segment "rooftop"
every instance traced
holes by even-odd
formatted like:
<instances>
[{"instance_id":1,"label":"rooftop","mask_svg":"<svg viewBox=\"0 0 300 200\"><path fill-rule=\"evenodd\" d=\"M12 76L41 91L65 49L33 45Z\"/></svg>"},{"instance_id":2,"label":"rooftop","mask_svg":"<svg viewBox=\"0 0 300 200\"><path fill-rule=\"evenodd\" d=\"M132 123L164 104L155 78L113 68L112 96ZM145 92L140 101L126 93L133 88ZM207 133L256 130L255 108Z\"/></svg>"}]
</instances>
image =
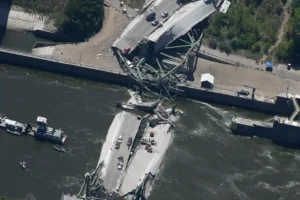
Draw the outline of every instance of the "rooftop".
<instances>
[{"instance_id":1,"label":"rooftop","mask_svg":"<svg viewBox=\"0 0 300 200\"><path fill-rule=\"evenodd\" d=\"M210 75L212 74L206 73L204 74L202 74L200 82L201 81L202 82L207 81L211 83L214 83L214 76Z\"/></svg>"}]
</instances>

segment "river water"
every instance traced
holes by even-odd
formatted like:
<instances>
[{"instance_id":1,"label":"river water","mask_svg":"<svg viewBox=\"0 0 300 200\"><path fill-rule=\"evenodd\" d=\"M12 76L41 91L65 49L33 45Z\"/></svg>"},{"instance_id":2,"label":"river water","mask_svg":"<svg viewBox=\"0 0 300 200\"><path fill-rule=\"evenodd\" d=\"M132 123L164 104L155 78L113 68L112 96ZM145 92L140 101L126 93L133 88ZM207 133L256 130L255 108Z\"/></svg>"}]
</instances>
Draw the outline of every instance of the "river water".
<instances>
[{"instance_id":1,"label":"river water","mask_svg":"<svg viewBox=\"0 0 300 200\"><path fill-rule=\"evenodd\" d=\"M23 122L34 122L39 115L47 117L50 126L63 129L68 136L66 145L67 153L60 154L52 149L52 144L39 142L30 137L15 137L0 129L0 161L1 165L0 176L0 195L8 196L12 199L22 199L53 200L59 200L62 193L71 193L75 194L79 191L85 172L91 171L95 168L100 154L100 150L111 122L118 111L115 107L117 101L126 101L129 97L125 88L41 72L12 66L0 65L0 111L13 119ZM267 140L246 138L232 135L229 129L230 121L233 116L238 115L267 120L270 116L228 107L224 107L186 100L176 100L178 107L186 112L175 128L175 138L166 156L149 200L237 200L244 199L248 200L281 199L295 200L300 198L300 151L281 147ZM18 163L20 159L25 159L28 163L28 171L22 171Z\"/></svg>"}]
</instances>

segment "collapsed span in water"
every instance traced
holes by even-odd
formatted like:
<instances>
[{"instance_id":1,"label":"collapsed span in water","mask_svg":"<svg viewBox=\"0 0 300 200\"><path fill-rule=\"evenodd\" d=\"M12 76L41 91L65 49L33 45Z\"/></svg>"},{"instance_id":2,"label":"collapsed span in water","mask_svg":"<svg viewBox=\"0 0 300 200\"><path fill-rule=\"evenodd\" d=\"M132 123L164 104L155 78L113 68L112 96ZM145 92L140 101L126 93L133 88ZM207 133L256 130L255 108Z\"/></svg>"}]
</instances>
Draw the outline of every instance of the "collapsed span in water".
<instances>
[{"instance_id":1,"label":"collapsed span in water","mask_svg":"<svg viewBox=\"0 0 300 200\"><path fill-rule=\"evenodd\" d=\"M82 187L77 197L72 197L67 195L63 195L62 199L67 200L70 198L87 198L95 199L99 198L110 199L126 199L130 200L141 199L147 199L151 192L151 188L163 161L165 154L173 139L173 135L172 128L182 112L177 112L175 107L171 108L164 107L159 103L145 103L141 101L141 97L135 94L127 103L134 107L134 111L140 108L146 112L140 112L137 114L123 110L116 115L107 133L106 140L103 145L98 163L95 171L90 174L86 174L85 182Z\"/></svg>"}]
</instances>

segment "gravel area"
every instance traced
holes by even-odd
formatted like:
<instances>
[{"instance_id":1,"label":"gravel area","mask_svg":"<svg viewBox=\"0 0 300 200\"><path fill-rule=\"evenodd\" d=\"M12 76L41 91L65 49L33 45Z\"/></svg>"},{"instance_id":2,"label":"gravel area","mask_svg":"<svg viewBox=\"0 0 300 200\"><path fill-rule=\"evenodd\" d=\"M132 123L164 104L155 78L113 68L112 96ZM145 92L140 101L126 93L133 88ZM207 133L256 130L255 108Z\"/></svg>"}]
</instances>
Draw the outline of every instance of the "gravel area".
<instances>
[{"instance_id":1,"label":"gravel area","mask_svg":"<svg viewBox=\"0 0 300 200\"><path fill-rule=\"evenodd\" d=\"M96 68L103 69L114 70L123 73L116 59L113 55L113 53L110 47L114 41L121 33L125 28L130 21L121 13L115 9L105 7L105 19L103 23L103 27L101 31L87 41L82 43L74 44L57 45L55 47L53 55L51 56L53 59L65 61L73 63L85 65Z\"/></svg>"}]
</instances>

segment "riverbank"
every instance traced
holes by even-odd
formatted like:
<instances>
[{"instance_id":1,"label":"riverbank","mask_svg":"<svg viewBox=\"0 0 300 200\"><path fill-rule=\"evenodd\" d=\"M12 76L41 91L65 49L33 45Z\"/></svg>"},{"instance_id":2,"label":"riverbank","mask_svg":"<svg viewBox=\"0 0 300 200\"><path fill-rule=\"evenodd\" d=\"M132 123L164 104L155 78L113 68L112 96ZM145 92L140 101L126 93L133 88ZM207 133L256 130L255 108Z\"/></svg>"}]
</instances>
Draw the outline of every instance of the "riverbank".
<instances>
[{"instance_id":1,"label":"riverbank","mask_svg":"<svg viewBox=\"0 0 300 200\"><path fill-rule=\"evenodd\" d=\"M127 25L129 23L129 19L124 15L113 8L109 7L105 7L105 14L102 28L99 33L90 38L88 41L74 44L65 44L57 45L53 47L47 47L37 48L33 50L33 55L40 56L49 59L58 60L62 62L65 62L90 66L94 68L111 70L110 69L122 71L110 47L114 41L121 33Z\"/></svg>"},{"instance_id":2,"label":"riverbank","mask_svg":"<svg viewBox=\"0 0 300 200\"><path fill-rule=\"evenodd\" d=\"M32 56L24 54L0 50L0 61L5 63L18 65L41 70L89 79L125 86L135 85L135 82L120 70L118 71L112 68L96 68L91 66L74 64ZM263 96L255 95L255 99L251 99L251 97L240 97L236 95L236 91L230 89L230 87L226 88L226 85L221 82L217 84L213 90L202 89L196 80L193 84L181 85L180 88L183 92L179 96L186 98L208 102L212 102L231 106L238 107L270 113L283 115L287 116L291 113L293 108L289 107L289 102L287 96L284 103L277 102L276 96L271 97L271 98ZM275 77L270 75L269 80L271 81ZM240 74L240 77L245 77L246 74ZM199 77L197 75L195 79L199 81ZM217 87L222 84L223 89ZM295 85L297 90L300 86ZM211 65L208 69L213 69ZM219 76L217 73L216 80ZM236 83L241 85L241 82ZM226 67L232 67L231 65ZM266 75L268 74L260 73Z\"/></svg>"},{"instance_id":3,"label":"riverbank","mask_svg":"<svg viewBox=\"0 0 300 200\"><path fill-rule=\"evenodd\" d=\"M13 52L5 50L0 52L0 60L5 63L19 65L66 75L80 77L125 86L136 84L133 80L122 71L110 47L113 42L121 33L129 22L128 18L113 8L105 8L105 18L102 30L88 41L82 43L74 44L57 45L53 47L43 47L34 49L32 54L28 54ZM250 109L254 109L263 112L268 112L286 115L290 113L288 108L284 106L280 109L270 101L275 101L275 97L280 93L290 92L295 94L300 93L300 88L297 83L290 75L297 75L294 73L284 72L287 77L282 77L277 73L268 73L257 70L239 66L228 65L210 61L200 58L194 76L194 80L188 82L184 85L180 86L183 92L180 96L197 100L212 102ZM212 91L201 88L201 75L205 73L210 73L215 77L214 88ZM247 97L238 97L235 92L239 89L247 89L251 94L251 89L243 87L246 85L256 88L255 100L251 99L250 95ZM288 77L293 80L287 81Z\"/></svg>"}]
</instances>

